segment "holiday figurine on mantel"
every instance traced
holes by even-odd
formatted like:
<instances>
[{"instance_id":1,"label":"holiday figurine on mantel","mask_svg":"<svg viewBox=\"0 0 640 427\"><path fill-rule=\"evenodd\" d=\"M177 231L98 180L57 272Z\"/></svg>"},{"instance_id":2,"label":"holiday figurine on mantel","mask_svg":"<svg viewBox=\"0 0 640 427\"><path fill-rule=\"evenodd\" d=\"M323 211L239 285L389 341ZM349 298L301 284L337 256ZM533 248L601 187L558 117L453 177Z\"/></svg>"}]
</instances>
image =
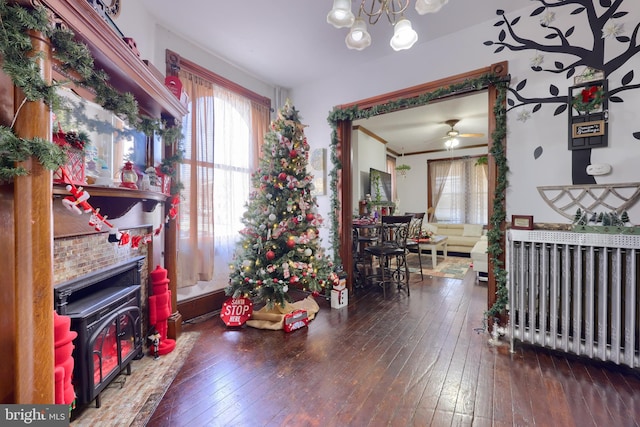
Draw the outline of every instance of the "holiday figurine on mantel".
<instances>
[{"instance_id":1,"label":"holiday figurine on mantel","mask_svg":"<svg viewBox=\"0 0 640 427\"><path fill-rule=\"evenodd\" d=\"M279 110L277 119L270 124L270 131L266 134L259 168L252 176L253 187L247 207L242 219L245 228L240 231L241 238L237 245L231 270L229 284L225 290L227 295L234 297L249 296L270 306L278 305L283 306L290 301L289 288L294 287L317 294L324 288L330 289L339 280L332 268L333 264L325 254L320 242L318 228L322 223L322 218L317 212L317 201L311 194L313 178L307 171L309 148L297 110L288 102Z\"/></svg>"},{"instance_id":2,"label":"holiday figurine on mantel","mask_svg":"<svg viewBox=\"0 0 640 427\"><path fill-rule=\"evenodd\" d=\"M153 340L153 352L154 356L169 354L174 349L176 344L175 340L167 338L168 324L168 318L172 315L171 298L171 291L167 288L170 281L167 277L167 270L158 265L154 271L150 273L151 283L154 294L148 297L149 315L149 324L154 327L157 334Z\"/></svg>"}]
</instances>

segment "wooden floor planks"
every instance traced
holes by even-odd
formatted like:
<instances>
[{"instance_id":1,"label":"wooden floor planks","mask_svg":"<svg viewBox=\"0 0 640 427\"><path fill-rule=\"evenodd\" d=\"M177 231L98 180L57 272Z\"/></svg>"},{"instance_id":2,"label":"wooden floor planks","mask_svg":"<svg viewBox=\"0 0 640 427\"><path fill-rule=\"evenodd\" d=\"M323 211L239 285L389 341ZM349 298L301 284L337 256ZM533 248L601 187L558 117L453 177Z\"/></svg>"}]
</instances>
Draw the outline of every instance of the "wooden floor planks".
<instances>
[{"instance_id":1,"label":"wooden floor planks","mask_svg":"<svg viewBox=\"0 0 640 427\"><path fill-rule=\"evenodd\" d=\"M248 328L228 329L217 316L184 325L183 329L202 331L199 340L150 420L149 426L415 426L494 426L531 425L554 426L637 426L640 419L640 374L610 365L603 365L526 346L517 346L512 354L506 341L496 346L489 343L490 335L482 329L487 297L485 286L476 282L472 271L462 280L413 276L410 297L403 291L391 290L384 299L381 290L359 290L348 307L339 310L331 309L325 300L319 299L321 310L308 327L289 334Z\"/></svg>"}]
</instances>

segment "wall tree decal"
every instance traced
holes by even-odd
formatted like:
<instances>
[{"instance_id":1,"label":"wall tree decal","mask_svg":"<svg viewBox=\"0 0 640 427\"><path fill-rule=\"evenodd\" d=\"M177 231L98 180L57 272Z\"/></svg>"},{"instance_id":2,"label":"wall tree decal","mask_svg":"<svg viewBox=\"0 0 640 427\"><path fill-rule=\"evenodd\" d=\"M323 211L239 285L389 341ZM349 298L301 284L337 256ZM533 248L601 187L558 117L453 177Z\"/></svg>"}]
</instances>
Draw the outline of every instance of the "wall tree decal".
<instances>
[{"instance_id":1,"label":"wall tree decal","mask_svg":"<svg viewBox=\"0 0 640 427\"><path fill-rule=\"evenodd\" d=\"M624 0L563 0L552 2L544 0L535 0L542 5L531 12L530 17L539 17L540 26L549 30L541 42L522 36L518 29L521 17L509 19L503 10L495 11L500 18L494 25L499 29L497 40L484 41L485 46L496 46L494 53L498 53L506 49L513 51L535 50L536 54L531 60L531 68L534 72L565 73L567 80L575 75L578 69L590 67L604 72L604 76L610 76L617 71L624 72L625 67L629 68L617 86L610 83L607 98L610 103L623 103L622 92L640 88L640 83L632 83L635 77L633 69L628 63L631 58L639 52L638 35L640 23L635 24L631 37L623 35L624 31L623 24L617 21L629 13L620 9ZM527 80L523 79L514 87L509 88L508 111L518 108L523 108L517 118L524 121L541 109L544 104L559 104L554 111L554 115L559 115L571 108L570 101L567 95L562 93L556 85L549 85L549 96L537 97L528 96L525 92ZM569 12L572 16L584 18L583 24L591 31L593 43L589 48L570 43L576 29L575 25L563 29L553 25L555 18L555 9L572 6L575 8ZM573 184L584 184L595 183L592 177L586 174L584 165L590 163L591 148L572 151ZM554 55L554 60L551 67L545 66L545 53ZM620 52L617 56L605 55L605 49L609 46L613 52ZM539 146L533 156L537 159L542 153ZM634 132L633 137L640 140L640 132ZM522 107L532 106L531 110Z\"/></svg>"}]
</instances>

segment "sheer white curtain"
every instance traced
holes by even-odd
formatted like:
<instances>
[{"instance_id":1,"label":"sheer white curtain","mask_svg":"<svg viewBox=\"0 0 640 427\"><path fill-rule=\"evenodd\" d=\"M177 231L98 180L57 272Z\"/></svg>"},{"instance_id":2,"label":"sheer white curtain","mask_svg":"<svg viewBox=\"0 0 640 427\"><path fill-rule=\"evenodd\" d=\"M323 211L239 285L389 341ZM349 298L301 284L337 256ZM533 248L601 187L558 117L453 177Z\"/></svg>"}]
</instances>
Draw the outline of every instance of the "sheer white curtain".
<instances>
[{"instance_id":1,"label":"sheer white curtain","mask_svg":"<svg viewBox=\"0 0 640 427\"><path fill-rule=\"evenodd\" d=\"M180 179L184 186L180 208L178 255L178 288L200 286L197 290L183 290L183 296L188 297L190 292L202 293L222 288L227 285L230 259L242 225L240 220L245 209L244 205L249 195L251 167L255 159L256 139L252 130L252 102L246 98L188 72L181 71L180 76L185 90L191 96L190 110L183 123L184 147L184 160L180 167ZM257 129L256 132L264 133L264 129Z\"/></svg>"},{"instance_id":2,"label":"sheer white curtain","mask_svg":"<svg viewBox=\"0 0 640 427\"><path fill-rule=\"evenodd\" d=\"M459 159L450 159L439 161L433 161L429 163L432 191L432 200L435 210L434 215L439 222L457 223L486 224L488 219L488 186L487 173L485 165L476 165L477 158L463 158Z\"/></svg>"},{"instance_id":3,"label":"sheer white curtain","mask_svg":"<svg viewBox=\"0 0 640 427\"><path fill-rule=\"evenodd\" d=\"M190 97L189 112L183 121L184 148L183 161L180 166L179 174L180 180L184 186L179 212L178 271L178 288L191 286L200 281L210 280L213 273L213 136L214 124L213 117L214 101L214 92L213 85L205 80L191 73L181 72L179 76L183 83L183 87Z\"/></svg>"},{"instance_id":4,"label":"sheer white curtain","mask_svg":"<svg viewBox=\"0 0 640 427\"><path fill-rule=\"evenodd\" d=\"M255 155L252 141L251 124L251 102L246 98L216 86L215 91L214 169L214 248L214 282L226 285L229 277L229 267L236 244L239 238L239 232L243 227L241 219L245 210L251 186L251 171Z\"/></svg>"},{"instance_id":5,"label":"sheer white curtain","mask_svg":"<svg viewBox=\"0 0 640 427\"><path fill-rule=\"evenodd\" d=\"M438 206L448 178L451 165L452 162L446 161L429 162L429 172L432 195L432 206L428 208L434 209L432 213L429 214L428 222L438 222L438 217L435 208Z\"/></svg>"}]
</instances>

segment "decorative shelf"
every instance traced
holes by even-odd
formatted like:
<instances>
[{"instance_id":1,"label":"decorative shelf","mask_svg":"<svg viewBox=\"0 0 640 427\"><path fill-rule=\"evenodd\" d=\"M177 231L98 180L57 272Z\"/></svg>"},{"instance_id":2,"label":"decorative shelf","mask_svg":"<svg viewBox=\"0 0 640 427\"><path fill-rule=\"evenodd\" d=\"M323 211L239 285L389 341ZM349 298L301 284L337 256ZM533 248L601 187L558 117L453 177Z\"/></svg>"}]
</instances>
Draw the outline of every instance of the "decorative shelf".
<instances>
[{"instance_id":1,"label":"decorative shelf","mask_svg":"<svg viewBox=\"0 0 640 427\"><path fill-rule=\"evenodd\" d=\"M157 204L166 201L168 196L166 194L150 191L135 190L119 187L108 187L85 185L84 190L88 191L90 195L88 202L95 208L100 208L100 213L107 216L111 219L116 219L122 217L134 206L140 202L144 212L150 212L154 210ZM61 198L71 195L64 184L54 184L53 189L54 198Z\"/></svg>"},{"instance_id":2,"label":"decorative shelf","mask_svg":"<svg viewBox=\"0 0 640 427\"><path fill-rule=\"evenodd\" d=\"M630 208L640 199L640 183L636 182L632 183L603 184L552 186L543 186L537 187L539 193L545 202L555 211L572 221L578 208L583 211L591 213L598 209L607 209L619 213Z\"/></svg>"}]
</instances>

